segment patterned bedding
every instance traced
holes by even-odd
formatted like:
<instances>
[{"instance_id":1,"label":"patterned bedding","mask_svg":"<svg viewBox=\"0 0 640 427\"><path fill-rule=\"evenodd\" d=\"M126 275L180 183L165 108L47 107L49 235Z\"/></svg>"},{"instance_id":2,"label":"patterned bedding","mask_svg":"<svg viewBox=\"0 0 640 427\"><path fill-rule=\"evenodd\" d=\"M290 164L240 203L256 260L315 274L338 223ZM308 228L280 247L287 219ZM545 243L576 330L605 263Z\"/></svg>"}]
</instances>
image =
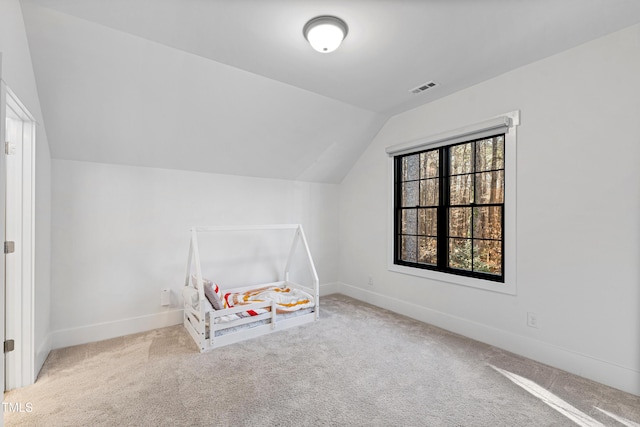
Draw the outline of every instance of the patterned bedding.
<instances>
[{"instance_id":1,"label":"patterned bedding","mask_svg":"<svg viewBox=\"0 0 640 427\"><path fill-rule=\"evenodd\" d=\"M235 307L258 302L269 301L275 301L276 313L280 314L287 313L307 308L314 307L314 298L309 294L299 289L287 287L282 288L275 286L268 286L240 293L226 293L223 298L225 308ZM255 316L270 311L270 308L265 308L239 313L242 316Z\"/></svg>"}]
</instances>

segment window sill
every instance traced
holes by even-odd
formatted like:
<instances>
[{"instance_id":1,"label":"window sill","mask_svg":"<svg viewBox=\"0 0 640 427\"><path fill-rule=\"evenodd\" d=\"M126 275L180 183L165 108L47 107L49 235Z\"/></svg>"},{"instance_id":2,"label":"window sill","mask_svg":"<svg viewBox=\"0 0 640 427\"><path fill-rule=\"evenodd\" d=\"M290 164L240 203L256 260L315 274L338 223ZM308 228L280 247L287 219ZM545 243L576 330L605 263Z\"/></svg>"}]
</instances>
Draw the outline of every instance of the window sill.
<instances>
[{"instance_id":1,"label":"window sill","mask_svg":"<svg viewBox=\"0 0 640 427\"><path fill-rule=\"evenodd\" d=\"M516 295L516 290L515 281L510 279L508 273L504 283L496 282L475 278L450 274L436 271L392 264L387 267L389 271L443 282L495 292L512 295Z\"/></svg>"}]
</instances>

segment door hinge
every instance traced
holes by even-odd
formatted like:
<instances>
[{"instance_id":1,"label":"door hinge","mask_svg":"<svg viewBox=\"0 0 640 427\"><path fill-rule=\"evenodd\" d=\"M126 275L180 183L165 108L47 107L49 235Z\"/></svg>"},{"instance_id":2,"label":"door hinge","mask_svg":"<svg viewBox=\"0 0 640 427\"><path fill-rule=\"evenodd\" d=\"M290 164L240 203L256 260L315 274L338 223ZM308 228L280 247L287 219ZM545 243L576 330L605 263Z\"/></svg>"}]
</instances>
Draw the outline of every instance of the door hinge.
<instances>
[{"instance_id":1,"label":"door hinge","mask_svg":"<svg viewBox=\"0 0 640 427\"><path fill-rule=\"evenodd\" d=\"M7 353L13 351L15 346L15 343L13 339L8 340L4 341L4 353Z\"/></svg>"},{"instance_id":2,"label":"door hinge","mask_svg":"<svg viewBox=\"0 0 640 427\"><path fill-rule=\"evenodd\" d=\"M4 253L6 254L13 253L15 250L15 242L13 241L5 241L4 244Z\"/></svg>"},{"instance_id":3,"label":"door hinge","mask_svg":"<svg viewBox=\"0 0 640 427\"><path fill-rule=\"evenodd\" d=\"M16 151L16 146L10 141L5 141L5 154L8 155L15 155Z\"/></svg>"}]
</instances>

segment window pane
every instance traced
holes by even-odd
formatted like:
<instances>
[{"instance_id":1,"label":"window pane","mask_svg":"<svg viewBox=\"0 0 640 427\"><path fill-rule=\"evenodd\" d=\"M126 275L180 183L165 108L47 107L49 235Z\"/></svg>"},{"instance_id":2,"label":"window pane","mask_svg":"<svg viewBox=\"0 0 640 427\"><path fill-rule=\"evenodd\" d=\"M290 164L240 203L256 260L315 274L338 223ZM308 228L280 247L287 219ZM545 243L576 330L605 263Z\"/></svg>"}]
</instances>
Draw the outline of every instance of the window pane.
<instances>
[{"instance_id":1,"label":"window pane","mask_svg":"<svg viewBox=\"0 0 640 427\"><path fill-rule=\"evenodd\" d=\"M405 261L412 262L417 262L417 236L401 236L401 251L400 258Z\"/></svg>"},{"instance_id":2,"label":"window pane","mask_svg":"<svg viewBox=\"0 0 640 427\"><path fill-rule=\"evenodd\" d=\"M419 154L414 155L406 156L402 158L402 181L416 180L419 179Z\"/></svg>"},{"instance_id":3,"label":"window pane","mask_svg":"<svg viewBox=\"0 0 640 427\"><path fill-rule=\"evenodd\" d=\"M469 275L503 282L504 209L505 191L505 139L504 134L492 137L446 146L396 157L394 164L397 169L394 176L395 214L396 232L394 248L397 258L395 262L459 275ZM439 161L443 158L447 159L444 164Z\"/></svg>"},{"instance_id":4,"label":"window pane","mask_svg":"<svg viewBox=\"0 0 640 427\"><path fill-rule=\"evenodd\" d=\"M449 149L450 163L450 175L464 174L473 172L472 167L472 143L467 143L454 146Z\"/></svg>"},{"instance_id":5,"label":"window pane","mask_svg":"<svg viewBox=\"0 0 640 427\"><path fill-rule=\"evenodd\" d=\"M467 270L471 270L472 263L471 256L471 239L449 239L449 267Z\"/></svg>"},{"instance_id":6,"label":"window pane","mask_svg":"<svg viewBox=\"0 0 640 427\"><path fill-rule=\"evenodd\" d=\"M472 174L456 176L450 178L450 205L466 205L473 202L473 197Z\"/></svg>"},{"instance_id":7,"label":"window pane","mask_svg":"<svg viewBox=\"0 0 640 427\"><path fill-rule=\"evenodd\" d=\"M425 152L420 154L420 166L421 164L420 177L423 178L431 178L439 176L439 151L437 150Z\"/></svg>"},{"instance_id":8,"label":"window pane","mask_svg":"<svg viewBox=\"0 0 640 427\"><path fill-rule=\"evenodd\" d=\"M437 206L439 203L439 178L431 179L421 180L420 191L420 206Z\"/></svg>"},{"instance_id":9,"label":"window pane","mask_svg":"<svg viewBox=\"0 0 640 427\"><path fill-rule=\"evenodd\" d=\"M418 240L419 244L418 249L419 250L418 257L418 262L420 263L437 265L437 238L419 237Z\"/></svg>"},{"instance_id":10,"label":"window pane","mask_svg":"<svg viewBox=\"0 0 640 427\"><path fill-rule=\"evenodd\" d=\"M491 138L479 141L476 142L476 171L487 171L491 170L504 169L504 136L499 136L497 137Z\"/></svg>"},{"instance_id":11,"label":"window pane","mask_svg":"<svg viewBox=\"0 0 640 427\"><path fill-rule=\"evenodd\" d=\"M489 206L487 207L478 207L474 208L474 237L476 238L502 240L502 210L500 206Z\"/></svg>"},{"instance_id":12,"label":"window pane","mask_svg":"<svg viewBox=\"0 0 640 427\"><path fill-rule=\"evenodd\" d=\"M418 234L423 235L433 236L437 236L437 209L434 208L430 209L420 209L418 215Z\"/></svg>"},{"instance_id":13,"label":"window pane","mask_svg":"<svg viewBox=\"0 0 640 427\"><path fill-rule=\"evenodd\" d=\"M498 241L478 240L474 240L474 260L473 267L474 271L496 274L502 274L502 242Z\"/></svg>"},{"instance_id":14,"label":"window pane","mask_svg":"<svg viewBox=\"0 0 640 427\"><path fill-rule=\"evenodd\" d=\"M419 194L418 190L419 186L419 181L414 181L410 182L402 183L402 196L401 194L402 202L402 207L414 207L418 205L419 201Z\"/></svg>"},{"instance_id":15,"label":"window pane","mask_svg":"<svg viewBox=\"0 0 640 427\"><path fill-rule=\"evenodd\" d=\"M475 175L476 183L476 203L480 204L493 203L503 203L504 197L504 171L495 171L493 172L488 172L480 173Z\"/></svg>"},{"instance_id":16,"label":"window pane","mask_svg":"<svg viewBox=\"0 0 640 427\"><path fill-rule=\"evenodd\" d=\"M471 238L471 226L472 208L468 208L453 208L449 209L449 236L454 237Z\"/></svg>"},{"instance_id":17,"label":"window pane","mask_svg":"<svg viewBox=\"0 0 640 427\"><path fill-rule=\"evenodd\" d=\"M402 209L402 215L401 226L402 234L410 234L414 235L417 234L417 209Z\"/></svg>"}]
</instances>

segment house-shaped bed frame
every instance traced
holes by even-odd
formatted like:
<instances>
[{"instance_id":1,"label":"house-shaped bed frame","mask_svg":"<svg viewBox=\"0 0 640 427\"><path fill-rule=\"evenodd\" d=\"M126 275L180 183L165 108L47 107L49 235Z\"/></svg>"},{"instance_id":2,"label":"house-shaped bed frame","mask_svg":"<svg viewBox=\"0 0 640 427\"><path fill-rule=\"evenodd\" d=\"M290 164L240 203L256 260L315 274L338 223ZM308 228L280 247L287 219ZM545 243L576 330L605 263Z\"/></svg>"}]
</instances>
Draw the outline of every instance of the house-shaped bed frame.
<instances>
[{"instance_id":1,"label":"house-shaped bed frame","mask_svg":"<svg viewBox=\"0 0 640 427\"><path fill-rule=\"evenodd\" d=\"M277 224L273 225L192 227L185 283L185 289L193 294L197 291L197 303L192 304L193 299L185 297L184 306L184 325L202 352L287 328L319 320L319 280L303 229L301 224ZM311 308L300 312L285 315L277 314L276 306L273 301L266 301L218 310L213 309L206 303L201 261L197 238L199 233L211 233L262 230L291 230L295 230L288 257L279 281L229 289L222 289L223 293L241 293L268 286L276 286L280 288L294 288L304 291L313 296L315 305ZM307 287L289 280L289 272L298 243L303 245L304 257L311 273L312 287ZM221 321L231 315L266 308L271 310L257 316L244 317L226 322ZM195 280L191 280L192 272L192 262L195 269Z\"/></svg>"}]
</instances>

